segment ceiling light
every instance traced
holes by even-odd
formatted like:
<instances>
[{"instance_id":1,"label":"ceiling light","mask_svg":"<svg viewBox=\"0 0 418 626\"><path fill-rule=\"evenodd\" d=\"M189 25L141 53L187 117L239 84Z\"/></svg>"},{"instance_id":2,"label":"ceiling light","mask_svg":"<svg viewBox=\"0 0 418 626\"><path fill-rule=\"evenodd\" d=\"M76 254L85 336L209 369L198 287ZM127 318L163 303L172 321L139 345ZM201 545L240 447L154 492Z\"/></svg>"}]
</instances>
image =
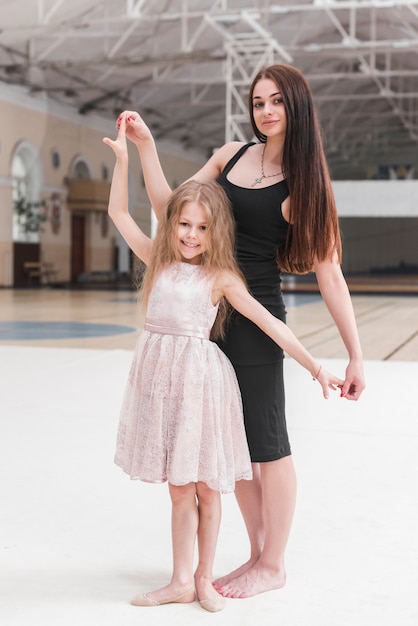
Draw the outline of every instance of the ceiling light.
<instances>
[{"instance_id":1,"label":"ceiling light","mask_svg":"<svg viewBox=\"0 0 418 626\"><path fill-rule=\"evenodd\" d=\"M225 26L232 26L238 24L240 18L236 15L218 15L220 16L215 16L215 21L220 23L224 25Z\"/></svg>"},{"instance_id":2,"label":"ceiling light","mask_svg":"<svg viewBox=\"0 0 418 626\"><path fill-rule=\"evenodd\" d=\"M290 12L288 6L273 5L270 9L270 12L276 14L282 14Z\"/></svg>"}]
</instances>

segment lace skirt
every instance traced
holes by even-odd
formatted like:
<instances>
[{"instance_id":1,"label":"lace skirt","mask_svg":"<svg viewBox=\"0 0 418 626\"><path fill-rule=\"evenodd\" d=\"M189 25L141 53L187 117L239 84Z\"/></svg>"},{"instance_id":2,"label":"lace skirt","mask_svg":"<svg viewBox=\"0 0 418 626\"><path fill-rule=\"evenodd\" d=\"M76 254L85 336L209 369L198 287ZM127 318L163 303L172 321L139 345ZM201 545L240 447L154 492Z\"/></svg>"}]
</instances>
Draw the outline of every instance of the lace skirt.
<instances>
[{"instance_id":1,"label":"lace skirt","mask_svg":"<svg viewBox=\"0 0 418 626\"><path fill-rule=\"evenodd\" d=\"M174 485L182 485L192 482L204 481L210 488L226 493L233 491L237 480L252 478L251 465L243 421L242 402L234 370L229 360L216 344L206 339L144 331L138 340L128 379L120 415L115 462L133 479L159 483L167 481Z\"/></svg>"}]
</instances>

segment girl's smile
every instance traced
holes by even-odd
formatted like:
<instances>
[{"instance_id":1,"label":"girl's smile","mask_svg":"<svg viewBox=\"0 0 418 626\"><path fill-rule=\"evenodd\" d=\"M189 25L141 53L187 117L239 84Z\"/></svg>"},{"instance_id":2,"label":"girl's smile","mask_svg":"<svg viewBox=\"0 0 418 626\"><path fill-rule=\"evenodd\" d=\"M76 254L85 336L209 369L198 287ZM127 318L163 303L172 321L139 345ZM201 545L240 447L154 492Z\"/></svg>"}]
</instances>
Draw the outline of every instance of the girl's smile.
<instances>
[{"instance_id":1,"label":"girl's smile","mask_svg":"<svg viewBox=\"0 0 418 626\"><path fill-rule=\"evenodd\" d=\"M177 229L177 236L179 251L184 262L195 264L201 264L201 256L207 249L209 239L207 231L208 221L206 211L198 204L194 202L186 202L182 208Z\"/></svg>"}]
</instances>

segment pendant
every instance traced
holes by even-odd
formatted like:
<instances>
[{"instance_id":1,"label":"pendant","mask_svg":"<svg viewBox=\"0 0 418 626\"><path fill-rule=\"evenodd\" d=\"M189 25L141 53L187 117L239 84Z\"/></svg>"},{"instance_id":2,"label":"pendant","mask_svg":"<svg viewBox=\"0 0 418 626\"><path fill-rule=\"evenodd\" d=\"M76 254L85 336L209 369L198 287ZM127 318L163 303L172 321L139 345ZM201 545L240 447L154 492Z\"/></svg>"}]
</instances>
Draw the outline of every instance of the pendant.
<instances>
[{"instance_id":1,"label":"pendant","mask_svg":"<svg viewBox=\"0 0 418 626\"><path fill-rule=\"evenodd\" d=\"M265 176L262 176L258 178L255 178L254 182L251 185L251 187L255 187L254 186L261 183L264 177Z\"/></svg>"}]
</instances>

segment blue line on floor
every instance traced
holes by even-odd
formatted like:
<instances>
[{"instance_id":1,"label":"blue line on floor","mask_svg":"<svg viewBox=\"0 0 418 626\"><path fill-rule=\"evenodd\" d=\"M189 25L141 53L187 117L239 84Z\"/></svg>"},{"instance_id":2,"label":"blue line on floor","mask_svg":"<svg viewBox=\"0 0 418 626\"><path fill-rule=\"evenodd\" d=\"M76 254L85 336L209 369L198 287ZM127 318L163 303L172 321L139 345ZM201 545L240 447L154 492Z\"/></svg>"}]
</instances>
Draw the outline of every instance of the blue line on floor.
<instances>
[{"instance_id":1,"label":"blue line on floor","mask_svg":"<svg viewBox=\"0 0 418 626\"><path fill-rule=\"evenodd\" d=\"M138 330L134 327L111 324L89 323L74 322L38 321L4 321L0 323L0 340L33 340L66 339L97 337L101 337L131 333Z\"/></svg>"}]
</instances>

